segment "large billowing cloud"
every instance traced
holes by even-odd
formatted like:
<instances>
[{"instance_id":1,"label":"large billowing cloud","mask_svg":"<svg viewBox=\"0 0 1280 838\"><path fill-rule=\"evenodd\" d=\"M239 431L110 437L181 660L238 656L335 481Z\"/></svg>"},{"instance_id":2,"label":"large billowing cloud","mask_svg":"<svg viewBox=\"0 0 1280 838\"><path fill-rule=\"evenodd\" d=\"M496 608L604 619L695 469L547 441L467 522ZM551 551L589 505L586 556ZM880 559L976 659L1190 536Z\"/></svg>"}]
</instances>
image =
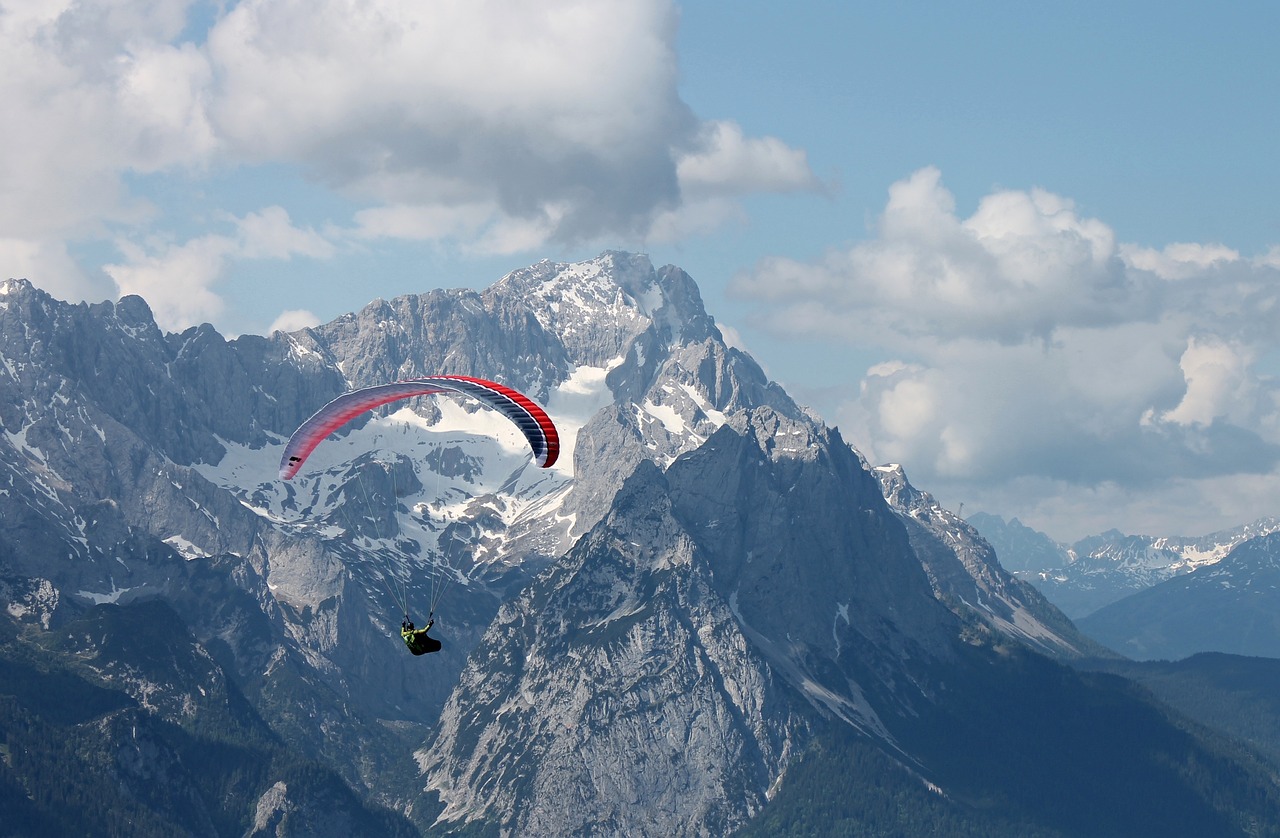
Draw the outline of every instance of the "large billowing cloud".
<instances>
[{"instance_id":1,"label":"large billowing cloud","mask_svg":"<svg viewBox=\"0 0 1280 838\"><path fill-rule=\"evenodd\" d=\"M245 0L224 17L209 38L209 56L220 74L211 111L230 148L243 159L299 159L330 184L382 203L453 206L485 202L508 217L554 219L553 234L566 237L643 231L653 210L679 202L674 161L696 136L697 121L675 94L674 13L667 3L630 1L520 3L495 0L456 2L354 2L350 0Z\"/></svg>"},{"instance_id":2,"label":"large billowing cloud","mask_svg":"<svg viewBox=\"0 0 1280 838\"><path fill-rule=\"evenodd\" d=\"M985 197L970 218L960 218L937 170L928 167L893 185L874 237L812 263L774 258L735 282L737 293L769 302L761 321L777 334L824 338L833 354L845 347L880 350L885 360L869 369L849 370L856 395L833 417L871 460L903 462L917 484L1023 518L1083 527L1102 522L1122 492L1168 498L1164 506L1153 502L1148 518L1195 528L1193 521L1241 523L1240 514L1273 514L1280 448L1280 394L1273 362L1280 345L1280 270L1272 253L1252 261L1221 245L1173 244L1160 251L1120 244L1105 222L1080 216L1070 200L1040 190L996 192ZM1243 507L1225 505L1224 480L1268 481L1274 490ZM1046 486L1064 504L1056 510L1036 505Z\"/></svg>"},{"instance_id":3,"label":"large billowing cloud","mask_svg":"<svg viewBox=\"0 0 1280 838\"><path fill-rule=\"evenodd\" d=\"M181 174L196 191L206 176L257 167L292 166L353 204L350 218L328 218L332 241L383 239L447 240L463 250L506 253L557 244L678 239L734 216L734 199L751 192L817 188L803 154L774 138L746 138L733 122L700 122L677 94L676 13L671 0L437 0L247 0L226 4L164 0L0 0L0 99L6 103L6 141L0 150L0 224L13 242L7 252L62 252L67 242L115 236L126 261L106 274L117 278L156 270L176 247L198 262L202 243L151 245L145 238L166 223L131 184L154 173ZM198 286L170 326L217 310L216 269L227 260L224 249L203 247L212 260L192 265ZM73 295L96 280L69 270L50 290Z\"/></svg>"}]
</instances>

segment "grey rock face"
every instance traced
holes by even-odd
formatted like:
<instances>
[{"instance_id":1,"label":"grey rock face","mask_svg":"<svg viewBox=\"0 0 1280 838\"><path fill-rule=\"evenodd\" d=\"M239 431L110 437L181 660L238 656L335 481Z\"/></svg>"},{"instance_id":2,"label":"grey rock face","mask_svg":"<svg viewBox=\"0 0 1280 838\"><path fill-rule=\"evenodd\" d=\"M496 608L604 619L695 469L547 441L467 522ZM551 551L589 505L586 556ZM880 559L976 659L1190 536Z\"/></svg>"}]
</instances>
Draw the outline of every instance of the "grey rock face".
<instances>
[{"instance_id":1,"label":"grey rock face","mask_svg":"<svg viewBox=\"0 0 1280 838\"><path fill-rule=\"evenodd\" d=\"M912 547L926 571L936 596L964 618L977 620L998 633L1016 639L1047 654L1068 658L1104 655L1108 652L1080 633L1065 615L1029 584L1014 577L1002 567L993 548L972 526L941 506L930 494L913 488L900 464L876 467L875 471L887 500L906 524Z\"/></svg>"},{"instance_id":2,"label":"grey rock face","mask_svg":"<svg viewBox=\"0 0 1280 838\"><path fill-rule=\"evenodd\" d=\"M350 760L370 739L360 718L341 705L354 699L364 713L388 712L402 690L378 690L401 662L397 647L369 623L369 598L327 544L283 529L189 465L222 458L231 446L272 457L266 446L307 416L300 397L340 391L341 375L294 352L282 338L225 342L207 327L162 337L140 298L93 306L61 304L24 282L10 281L0 296L0 479L6 484L0 494L0 573L10 617L50 630L97 603L126 603L160 596L177 605L202 639L233 649L236 673L254 696L288 695L302 683L324 693L313 715L274 720L317 748L347 749L346 777L360 785L359 764L375 771L385 758ZM156 705L155 712L168 718L177 712L172 705ZM354 682L364 666L378 677ZM323 733L315 724L323 718L335 723Z\"/></svg>"},{"instance_id":3,"label":"grey rock face","mask_svg":"<svg viewBox=\"0 0 1280 838\"><path fill-rule=\"evenodd\" d=\"M285 735L339 764L357 785L384 760L359 744L360 718L429 719L450 693L463 659L495 612L500 594L563 554L577 535L593 534L543 578L558 579L566 562L595 569L551 604L561 635L534 636L529 660L545 659L547 679L561 669L558 645L581 639L608 644L573 651L607 688L563 687L600 732L589 743L548 738L564 728L533 715L517 730L563 755L539 762L536 783L514 783L495 804L471 790L492 772L464 751L471 725L435 753L455 755L431 769L452 811L552 833L565 825L561 809L538 809L536 789L570 789L584 777L570 756L588 747L594 772L636 752L652 756L651 768L599 774L599 803L572 816L637 826L657 804L665 828L712 835L758 811L814 708L887 736L857 677L876 701L892 698L897 656L946 645L946 631L928 616L928 586L918 568L906 571L918 602L900 614L883 610L896 579L849 567L840 541L853 532L886 554L905 539L846 447L825 438L747 356L725 346L688 275L621 253L578 265L543 264L513 274L484 293L440 292L371 304L361 312L301 333L225 342L208 326L161 336L141 300L77 308L55 303L29 287L16 289L5 312L6 357L38 359L12 376L4 427L16 429L4 461L21 479L4 499L13 521L26 520L45 554L33 555L11 540L3 556L13 577L11 609L47 625L60 602L164 596L180 605L197 635L229 648L247 692ZM605 373L603 408L582 418L571 482L531 483L517 473L494 480L492 459L453 445L365 450L286 487L252 461L274 462L274 445L308 414L346 387L442 371L500 378L548 400L573 374L589 367ZM408 668L380 599L388 587L443 570L459 574L440 633L452 653L430 671ZM812 540L823 516L844 513L823 498L829 465L810 450L817 445L841 462L859 500L878 503L865 524ZM706 505L733 507L744 531L731 550L722 546ZM551 628L511 606L494 626L530 624ZM559 686L539 681L539 707L560 707ZM736 475L742 466L786 472L759 484ZM811 563L838 553L837 587ZM266 821L285 817L285 799L263 798ZM424 400L414 410L429 425L440 418L440 408ZM509 643L493 641L477 652L506 661ZM848 650L883 639L892 644L866 658ZM764 592L785 582L792 602L766 601ZM464 707L469 692L465 674L448 707ZM377 447L395 430L357 430ZM70 431L76 456L52 455ZM95 357L116 376L93 380ZM850 672L826 671L843 650ZM408 592L416 603L429 598L420 580ZM804 585L822 593L817 602L797 598ZM467 552L446 557L446 545L461 542ZM633 494L614 498L629 478ZM877 587L859 600L863 580Z\"/></svg>"},{"instance_id":4,"label":"grey rock face","mask_svg":"<svg viewBox=\"0 0 1280 838\"><path fill-rule=\"evenodd\" d=\"M598 259L573 265L545 261L507 275L489 291L493 298L508 300L519 300L545 329L559 337L568 359L575 365L603 367L628 353L639 336L651 328L656 312L666 307L653 267L646 257L608 252Z\"/></svg>"},{"instance_id":5,"label":"grey rock face","mask_svg":"<svg viewBox=\"0 0 1280 838\"><path fill-rule=\"evenodd\" d=\"M801 663L801 679L823 682L811 668L831 661L852 667L833 684L836 696L848 691L844 679L860 682L859 690L872 691L883 681L888 704L900 700L889 685L902 678L904 662L946 658L955 632L950 616L936 603L922 570L912 560L905 530L884 502L873 479L835 432L761 408L736 418L699 449L675 462L669 473L676 512L710 555L718 588L762 646L778 658ZM854 673L861 667L872 672L871 678ZM856 711L847 719L858 724Z\"/></svg>"},{"instance_id":6,"label":"grey rock face","mask_svg":"<svg viewBox=\"0 0 1280 838\"><path fill-rule=\"evenodd\" d=\"M348 387L360 387L399 379L447 373L488 378L511 383L536 398L545 399L550 388L567 376L569 363L559 339L545 330L522 300L501 294L453 290L374 301L359 312L306 331L305 336L294 336L343 373Z\"/></svg>"},{"instance_id":7,"label":"grey rock face","mask_svg":"<svg viewBox=\"0 0 1280 838\"><path fill-rule=\"evenodd\" d=\"M786 761L801 721L788 707L765 662L753 652L730 608L713 591L699 550L672 515L663 477L646 461L630 476L611 513L559 563L499 612L446 706L435 743L418 754L431 789L439 792L445 805L442 820L492 820L510 835L593 834L666 835L724 835L759 808Z\"/></svg>"},{"instance_id":8,"label":"grey rock face","mask_svg":"<svg viewBox=\"0 0 1280 838\"><path fill-rule=\"evenodd\" d=\"M605 515L624 476L648 458L665 465L711 436L731 411L767 402L793 414L798 411L749 358L724 346L689 277L676 269L654 270L643 257L608 254L582 266L544 264L512 275L485 292L438 292L372 303L361 312L304 332L226 341L207 325L164 336L139 297L91 306L67 306L21 282L6 283L0 314L0 417L7 435L0 442L9 489L1 494L0 575L9 614L45 628L95 602L126 602L159 596L177 604L201 639L226 647L247 692L280 730L315 753L329 753L356 785L375 782L383 760L359 731L366 716L405 722L433 718L503 594L517 588ZM594 364L604 377L603 412L587 414L578 467L564 475L532 478L463 443L414 448L412 426L351 430L367 448L291 485L278 484L273 473L279 442L311 412L350 386L443 371L499 378L547 400L573 375ZM437 582L451 579L450 607L437 630L451 652L430 669L408 666L386 607L388 590L401 589L412 603L427 603ZM426 400L413 407L428 427L441 418L439 407Z\"/></svg>"}]
</instances>

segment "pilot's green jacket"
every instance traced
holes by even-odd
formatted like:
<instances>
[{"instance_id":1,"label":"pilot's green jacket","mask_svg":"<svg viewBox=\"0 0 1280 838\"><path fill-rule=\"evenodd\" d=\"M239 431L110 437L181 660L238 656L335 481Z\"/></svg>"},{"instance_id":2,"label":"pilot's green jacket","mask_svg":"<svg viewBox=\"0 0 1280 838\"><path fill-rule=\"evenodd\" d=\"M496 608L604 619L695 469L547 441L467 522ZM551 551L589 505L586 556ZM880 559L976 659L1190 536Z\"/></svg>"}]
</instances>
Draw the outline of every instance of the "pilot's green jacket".
<instances>
[{"instance_id":1,"label":"pilot's green jacket","mask_svg":"<svg viewBox=\"0 0 1280 838\"><path fill-rule=\"evenodd\" d=\"M402 627L401 634L409 650L415 655L419 655L439 651L441 647L441 642L427 635L431 626L430 623L427 627L415 630L409 627Z\"/></svg>"}]
</instances>

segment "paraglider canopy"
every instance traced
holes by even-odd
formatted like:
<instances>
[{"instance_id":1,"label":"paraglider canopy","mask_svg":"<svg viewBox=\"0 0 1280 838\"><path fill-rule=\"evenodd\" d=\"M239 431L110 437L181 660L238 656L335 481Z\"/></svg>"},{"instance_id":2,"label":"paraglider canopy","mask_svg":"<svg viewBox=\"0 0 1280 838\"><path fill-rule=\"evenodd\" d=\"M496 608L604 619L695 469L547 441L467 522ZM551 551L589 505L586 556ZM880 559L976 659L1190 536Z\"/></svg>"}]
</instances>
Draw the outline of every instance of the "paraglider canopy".
<instances>
[{"instance_id":1,"label":"paraglider canopy","mask_svg":"<svg viewBox=\"0 0 1280 838\"><path fill-rule=\"evenodd\" d=\"M351 391L329 402L298 428L287 443L280 462L279 474L281 479L288 480L295 476L311 453L327 436L359 415L391 402L414 397L446 393L458 393L472 397L503 414L521 430L529 444L535 460L540 467L547 468L554 464L559 454L558 433L552 421L540 407L527 397L517 391L492 381L464 376L444 375L411 379Z\"/></svg>"}]
</instances>

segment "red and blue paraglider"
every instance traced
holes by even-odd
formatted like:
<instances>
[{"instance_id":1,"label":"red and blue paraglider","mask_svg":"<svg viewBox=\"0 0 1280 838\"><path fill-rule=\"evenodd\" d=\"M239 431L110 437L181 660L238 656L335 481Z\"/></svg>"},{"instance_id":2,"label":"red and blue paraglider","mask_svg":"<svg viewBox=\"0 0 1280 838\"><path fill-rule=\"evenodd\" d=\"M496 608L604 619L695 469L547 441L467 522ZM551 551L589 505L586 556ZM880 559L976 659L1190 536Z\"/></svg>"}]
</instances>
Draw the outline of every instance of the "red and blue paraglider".
<instances>
[{"instance_id":1,"label":"red and blue paraglider","mask_svg":"<svg viewBox=\"0 0 1280 838\"><path fill-rule=\"evenodd\" d=\"M559 439L555 425L543 409L522 393L495 382L466 376L443 375L410 379L355 390L342 395L325 405L297 429L287 442L279 465L279 477L285 481L293 478L317 446L331 434L356 417L387 404L409 398L442 394L461 394L472 398L501 413L513 422L526 437L537 466L550 468L559 456ZM402 638L412 653L417 655L440 650L440 641L426 635L435 621L429 618L426 628L416 629L410 620L406 600L401 631ZM432 599L432 612L439 597L438 592Z\"/></svg>"},{"instance_id":2,"label":"red and blue paraglider","mask_svg":"<svg viewBox=\"0 0 1280 838\"><path fill-rule=\"evenodd\" d=\"M554 423L540 407L522 393L492 381L464 376L445 375L410 379L351 391L329 402L298 428L288 441L281 459L279 473L282 480L294 477L313 450L329 435L359 415L393 402L414 397L453 393L469 396L498 411L511 420L525 435L538 466L546 469L554 464L559 454L559 439Z\"/></svg>"}]
</instances>

